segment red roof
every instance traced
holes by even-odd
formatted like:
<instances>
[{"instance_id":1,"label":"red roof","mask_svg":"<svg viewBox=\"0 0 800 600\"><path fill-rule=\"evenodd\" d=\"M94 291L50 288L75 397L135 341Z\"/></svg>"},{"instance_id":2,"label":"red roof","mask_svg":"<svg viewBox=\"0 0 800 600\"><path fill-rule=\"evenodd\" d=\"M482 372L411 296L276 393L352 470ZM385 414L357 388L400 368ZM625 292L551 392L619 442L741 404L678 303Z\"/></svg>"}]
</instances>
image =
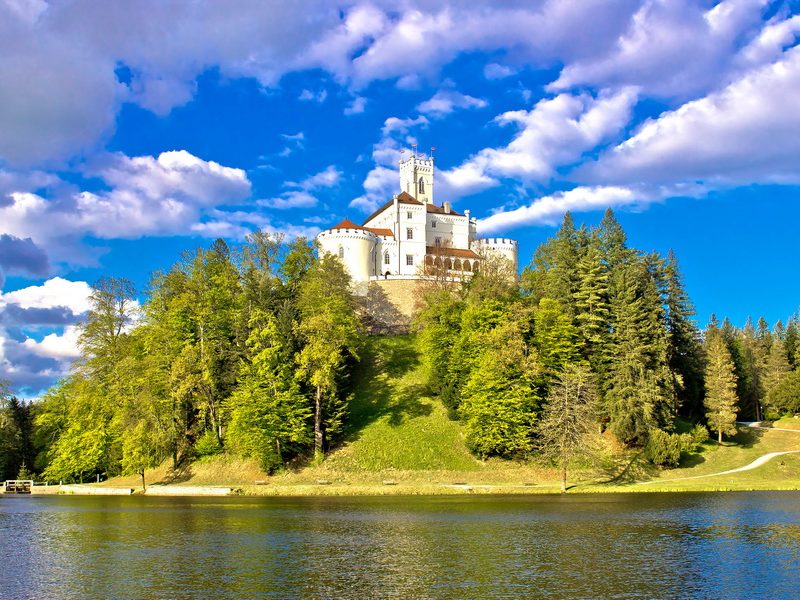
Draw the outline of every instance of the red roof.
<instances>
[{"instance_id":1,"label":"red roof","mask_svg":"<svg viewBox=\"0 0 800 600\"><path fill-rule=\"evenodd\" d=\"M473 251L468 249L461 249L442 246L427 246L427 254L437 256L449 256L474 259L481 259L481 256Z\"/></svg>"},{"instance_id":2,"label":"red roof","mask_svg":"<svg viewBox=\"0 0 800 600\"><path fill-rule=\"evenodd\" d=\"M427 212L432 213L443 214L447 214L457 216L464 216L464 215L456 211L451 208L449 212L446 212L444 208L431 203L427 204Z\"/></svg>"},{"instance_id":3,"label":"red roof","mask_svg":"<svg viewBox=\"0 0 800 600\"><path fill-rule=\"evenodd\" d=\"M402 192L397 196L399 204L419 205L423 205L423 203L417 200L406 192ZM380 214L395 203L393 199L387 202L370 215L364 222L367 223Z\"/></svg>"},{"instance_id":4,"label":"red roof","mask_svg":"<svg viewBox=\"0 0 800 600\"><path fill-rule=\"evenodd\" d=\"M358 225L345 218L342 222L330 228L331 230L344 229L365 230L380 236L389 236L393 237L393 232L387 228L371 228Z\"/></svg>"}]
</instances>

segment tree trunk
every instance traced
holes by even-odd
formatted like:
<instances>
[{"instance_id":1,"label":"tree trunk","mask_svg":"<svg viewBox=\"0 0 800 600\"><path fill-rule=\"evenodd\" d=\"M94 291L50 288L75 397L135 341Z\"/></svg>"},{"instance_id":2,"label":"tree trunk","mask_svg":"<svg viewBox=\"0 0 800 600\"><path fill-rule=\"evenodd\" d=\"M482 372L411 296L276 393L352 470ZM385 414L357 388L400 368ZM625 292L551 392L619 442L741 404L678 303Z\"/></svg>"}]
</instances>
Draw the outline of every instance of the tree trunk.
<instances>
[{"instance_id":1,"label":"tree trunk","mask_svg":"<svg viewBox=\"0 0 800 600\"><path fill-rule=\"evenodd\" d=\"M141 472L141 473L143 492L146 492L145 471L144 468Z\"/></svg>"},{"instance_id":2,"label":"tree trunk","mask_svg":"<svg viewBox=\"0 0 800 600\"><path fill-rule=\"evenodd\" d=\"M561 489L561 493L566 493L567 471L567 463L566 459L562 459L562 468Z\"/></svg>"},{"instance_id":3,"label":"tree trunk","mask_svg":"<svg viewBox=\"0 0 800 600\"><path fill-rule=\"evenodd\" d=\"M323 442L322 419L322 395L321 388L317 386L316 391L315 404L314 427L315 458L317 457L321 457L323 453Z\"/></svg>"},{"instance_id":4,"label":"tree trunk","mask_svg":"<svg viewBox=\"0 0 800 600\"><path fill-rule=\"evenodd\" d=\"M721 444L722 444L722 433L721 429L719 430L718 431L718 443Z\"/></svg>"}]
</instances>

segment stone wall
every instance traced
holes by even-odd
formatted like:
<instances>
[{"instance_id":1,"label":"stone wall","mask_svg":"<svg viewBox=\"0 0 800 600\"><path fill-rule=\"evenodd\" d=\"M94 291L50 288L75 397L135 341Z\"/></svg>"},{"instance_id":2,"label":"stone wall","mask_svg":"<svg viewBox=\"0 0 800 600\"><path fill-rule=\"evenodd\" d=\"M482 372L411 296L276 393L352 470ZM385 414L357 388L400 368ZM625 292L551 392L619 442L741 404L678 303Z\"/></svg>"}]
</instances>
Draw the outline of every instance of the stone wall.
<instances>
[{"instance_id":1,"label":"stone wall","mask_svg":"<svg viewBox=\"0 0 800 600\"><path fill-rule=\"evenodd\" d=\"M371 333L404 333L409 330L416 307L416 301L417 281L413 279L388 279L370 281L365 301L365 320Z\"/></svg>"}]
</instances>

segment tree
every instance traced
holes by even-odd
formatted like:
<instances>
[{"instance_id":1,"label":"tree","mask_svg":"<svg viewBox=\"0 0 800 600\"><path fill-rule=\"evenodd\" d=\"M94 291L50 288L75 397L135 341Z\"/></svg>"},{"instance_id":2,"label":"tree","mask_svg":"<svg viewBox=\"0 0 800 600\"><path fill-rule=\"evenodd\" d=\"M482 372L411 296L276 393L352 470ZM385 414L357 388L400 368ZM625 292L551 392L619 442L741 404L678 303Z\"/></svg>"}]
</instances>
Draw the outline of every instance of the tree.
<instances>
[{"instance_id":1,"label":"tree","mask_svg":"<svg viewBox=\"0 0 800 600\"><path fill-rule=\"evenodd\" d=\"M349 289L350 278L338 258L325 253L305 274L299 284L297 300L300 319L296 326L296 331L303 344L298 356L298 376L314 390L314 450L316 459L321 459L324 454L326 430L331 430L341 418L343 406L339 400L340 385L339 373L350 356L357 358L362 335L356 313L356 308Z\"/></svg>"},{"instance_id":2,"label":"tree","mask_svg":"<svg viewBox=\"0 0 800 600\"><path fill-rule=\"evenodd\" d=\"M768 403L771 409L779 415L786 414L796 414L800 413L800 368L787 374L779 384L771 390L768 396Z\"/></svg>"},{"instance_id":3,"label":"tree","mask_svg":"<svg viewBox=\"0 0 800 600\"><path fill-rule=\"evenodd\" d=\"M721 444L723 434L732 434L736 432L736 410L738 398L736 392L737 380L732 359L724 340L720 335L714 335L708 340L707 349L707 364L705 374L706 393L704 403L706 410L706 415L710 428L718 432L718 440Z\"/></svg>"},{"instance_id":4,"label":"tree","mask_svg":"<svg viewBox=\"0 0 800 600\"><path fill-rule=\"evenodd\" d=\"M578 284L574 296L576 315L576 321L582 342L584 358L588 360L597 373L605 372L610 331L609 275L603 260L599 238L593 234L589 239L586 250L577 265Z\"/></svg>"},{"instance_id":5,"label":"tree","mask_svg":"<svg viewBox=\"0 0 800 600\"><path fill-rule=\"evenodd\" d=\"M535 429L537 438L537 446L543 457L558 462L561 472L561 493L567 492L567 466L578 456L591 456L596 448L595 442L599 410L592 373L585 365L567 365L551 388L544 408Z\"/></svg>"},{"instance_id":6,"label":"tree","mask_svg":"<svg viewBox=\"0 0 800 600\"><path fill-rule=\"evenodd\" d=\"M489 352L482 353L478 364L470 374L463 391L463 401L459 410L464 422L465 441L472 452L483 458L490 456L508 457L526 455L532 448L532 430L539 402L538 383L540 368L535 353L526 347L520 324L512 318L484 334L486 347L491 348Z\"/></svg>"},{"instance_id":7,"label":"tree","mask_svg":"<svg viewBox=\"0 0 800 600\"><path fill-rule=\"evenodd\" d=\"M664 263L664 290L666 315L666 324L668 335L668 363L673 376L673 387L677 395L676 405L683 408L690 416L699 416L702 412L703 386L703 364L699 330L692 319L695 313L692 303L684 288L677 260L671 249Z\"/></svg>"},{"instance_id":8,"label":"tree","mask_svg":"<svg viewBox=\"0 0 800 600\"><path fill-rule=\"evenodd\" d=\"M306 446L311 440L308 424L311 416L306 400L293 376L292 367L292 354L279 330L277 319L270 313L255 311L252 316L253 328L248 344L251 356L240 372L240 380L229 400L231 419L229 434L230 446L241 455L258 459L263 470L270 473L283 464L283 456Z\"/></svg>"},{"instance_id":9,"label":"tree","mask_svg":"<svg viewBox=\"0 0 800 600\"><path fill-rule=\"evenodd\" d=\"M766 363L763 380L763 384L768 413L770 417L775 417L775 407L772 406L771 401L773 391L781 384L791 371L791 367L789 363L784 343L780 338L776 338L772 343Z\"/></svg>"}]
</instances>

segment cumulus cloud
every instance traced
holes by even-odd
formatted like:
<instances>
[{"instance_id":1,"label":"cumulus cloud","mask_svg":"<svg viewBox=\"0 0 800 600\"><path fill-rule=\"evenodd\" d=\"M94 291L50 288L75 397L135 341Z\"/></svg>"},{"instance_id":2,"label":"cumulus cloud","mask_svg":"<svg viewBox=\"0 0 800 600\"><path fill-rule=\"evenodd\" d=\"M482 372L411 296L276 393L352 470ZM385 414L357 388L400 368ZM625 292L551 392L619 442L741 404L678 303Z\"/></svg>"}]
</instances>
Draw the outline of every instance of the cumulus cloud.
<instances>
[{"instance_id":1,"label":"cumulus cloud","mask_svg":"<svg viewBox=\"0 0 800 600\"><path fill-rule=\"evenodd\" d=\"M350 102L344 110L344 114L347 116L364 113L368 100L365 96L357 96Z\"/></svg>"},{"instance_id":2,"label":"cumulus cloud","mask_svg":"<svg viewBox=\"0 0 800 600\"><path fill-rule=\"evenodd\" d=\"M511 142L504 147L483 149L459 166L442 174L452 194L463 195L489 186L497 182L497 177L513 177L528 181L545 181L554 176L556 168L576 161L586 152L595 148L599 144L619 134L630 120L631 110L637 99L636 91L630 87L620 91L602 93L598 96L562 94L539 101L533 109L505 112L494 119L498 125L513 125L518 130Z\"/></svg>"},{"instance_id":3,"label":"cumulus cloud","mask_svg":"<svg viewBox=\"0 0 800 600\"><path fill-rule=\"evenodd\" d=\"M644 124L633 136L600 157L597 162L577 172L584 179L605 182L636 181L658 183L682 181L700 181L725 184L767 182L800 183L800 108L796 100L800 95L800 47L788 50L782 60L753 70L720 91L684 105Z\"/></svg>"},{"instance_id":4,"label":"cumulus cloud","mask_svg":"<svg viewBox=\"0 0 800 600\"><path fill-rule=\"evenodd\" d=\"M466 95L454 90L440 90L431 98L419 104L416 109L421 113L437 118L443 117L451 113L457 109L473 109L486 107L488 104L486 100Z\"/></svg>"},{"instance_id":5,"label":"cumulus cloud","mask_svg":"<svg viewBox=\"0 0 800 600\"><path fill-rule=\"evenodd\" d=\"M559 78L548 87L554 91L566 90L576 86L589 85L602 87L613 86L636 86L647 90L648 94L663 97L687 97L701 95L723 82L735 66L735 55L743 37L751 38L758 33L766 0L723 0L710 9L689 0L671 0L667 2L651 0L642 3L630 19L625 32L618 39L613 51L585 57L568 63L563 69Z\"/></svg>"},{"instance_id":6,"label":"cumulus cloud","mask_svg":"<svg viewBox=\"0 0 800 600\"><path fill-rule=\"evenodd\" d=\"M26 274L32 276L41 276L46 275L50 268L49 261L46 253L29 238L21 238L0 232L0 278L3 272L12 272ZM0 280L0 290L2 287L2 280Z\"/></svg>"},{"instance_id":7,"label":"cumulus cloud","mask_svg":"<svg viewBox=\"0 0 800 600\"><path fill-rule=\"evenodd\" d=\"M333 187L339 184L342 174L335 166L330 165L325 169L298 182L287 182L283 185L288 189L279 196L267 199L258 200L257 205L282 210L294 208L306 208L316 206L319 200L312 192Z\"/></svg>"},{"instance_id":8,"label":"cumulus cloud","mask_svg":"<svg viewBox=\"0 0 800 600\"><path fill-rule=\"evenodd\" d=\"M489 80L497 80L506 78L516 73L516 71L509 66L496 63L489 63L484 68L483 73L485 78Z\"/></svg>"},{"instance_id":9,"label":"cumulus cloud","mask_svg":"<svg viewBox=\"0 0 800 600\"><path fill-rule=\"evenodd\" d=\"M23 343L23 347L36 355L61 361L74 359L80 356L79 340L80 334L80 329L76 326L67 326L63 333L51 333L45 336L42 340L38 341L31 338L26 339Z\"/></svg>"},{"instance_id":10,"label":"cumulus cloud","mask_svg":"<svg viewBox=\"0 0 800 600\"><path fill-rule=\"evenodd\" d=\"M250 182L243 170L223 166L213 161L205 161L185 151L169 151L156 157L144 156L133 158L118 154L106 157L86 172L101 179L107 186L106 190L76 192L66 197L50 199L28 192L10 193L10 203L0 206L0 222L8 235L20 238L30 238L38 245L46 248L64 238L76 240L86 235L107 239L116 238L134 239L146 235L184 235L207 212L216 206L241 200L250 195Z\"/></svg>"},{"instance_id":11,"label":"cumulus cloud","mask_svg":"<svg viewBox=\"0 0 800 600\"><path fill-rule=\"evenodd\" d=\"M0 293L0 310L4 309L9 305L14 304L23 309L48 309L60 307L67 307L75 316L90 310L91 285L83 281L71 281L58 277L54 277L39 285L31 286L5 293Z\"/></svg>"}]
</instances>

